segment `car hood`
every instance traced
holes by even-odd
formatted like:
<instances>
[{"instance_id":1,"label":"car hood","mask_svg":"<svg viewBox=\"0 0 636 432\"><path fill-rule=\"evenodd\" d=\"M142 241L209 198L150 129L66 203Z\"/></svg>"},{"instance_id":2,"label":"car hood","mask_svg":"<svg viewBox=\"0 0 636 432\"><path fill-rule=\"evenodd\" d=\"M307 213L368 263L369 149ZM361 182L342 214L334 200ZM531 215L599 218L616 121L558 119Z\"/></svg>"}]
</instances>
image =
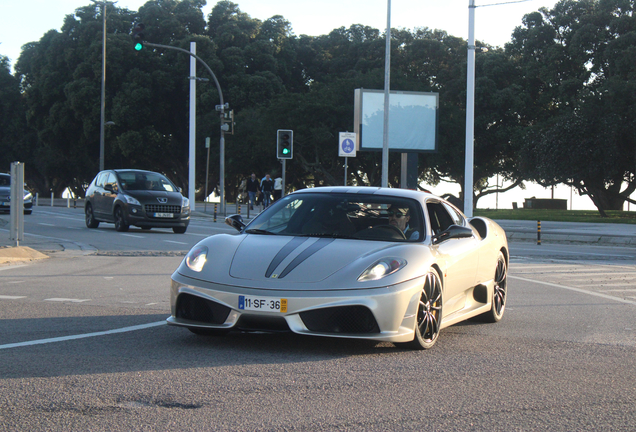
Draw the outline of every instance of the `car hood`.
<instances>
[{"instance_id":1,"label":"car hood","mask_svg":"<svg viewBox=\"0 0 636 432\"><path fill-rule=\"evenodd\" d=\"M143 204L161 204L182 205L182 194L179 192L157 191L150 191L142 190L138 191L132 190L134 191L126 191L125 193L132 196L138 200ZM160 202L159 199L167 199L167 202Z\"/></svg>"},{"instance_id":2,"label":"car hood","mask_svg":"<svg viewBox=\"0 0 636 432\"><path fill-rule=\"evenodd\" d=\"M183 261L176 273L207 282L228 285L267 289L290 290L361 289L394 284L415 277L421 276L422 262L430 257L429 249L424 244L382 242L378 241L248 234L238 235L216 235L203 240L194 247L206 246L209 250L207 263L201 272L191 271ZM362 272L379 259L387 257L398 257L406 259L409 264L403 269L378 281L356 281Z\"/></svg>"}]
</instances>

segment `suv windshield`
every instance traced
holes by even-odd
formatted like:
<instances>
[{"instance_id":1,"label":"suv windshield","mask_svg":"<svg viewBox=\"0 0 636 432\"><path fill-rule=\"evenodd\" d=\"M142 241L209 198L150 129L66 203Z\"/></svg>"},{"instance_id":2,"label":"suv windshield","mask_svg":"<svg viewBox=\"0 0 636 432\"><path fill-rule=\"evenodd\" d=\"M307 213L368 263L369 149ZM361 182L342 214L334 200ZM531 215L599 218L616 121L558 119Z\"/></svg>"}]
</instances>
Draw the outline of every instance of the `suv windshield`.
<instances>
[{"instance_id":1,"label":"suv windshield","mask_svg":"<svg viewBox=\"0 0 636 432\"><path fill-rule=\"evenodd\" d=\"M296 193L279 200L252 221L245 232L251 234L272 234L298 236L346 238L368 240L393 241L422 241L423 237L421 207L417 201L400 197L339 193Z\"/></svg>"},{"instance_id":2,"label":"suv windshield","mask_svg":"<svg viewBox=\"0 0 636 432\"><path fill-rule=\"evenodd\" d=\"M118 174L119 180L123 190L130 191L148 190L159 191L166 191L171 192L176 191L176 187L164 176L160 174L152 172L119 172Z\"/></svg>"}]
</instances>

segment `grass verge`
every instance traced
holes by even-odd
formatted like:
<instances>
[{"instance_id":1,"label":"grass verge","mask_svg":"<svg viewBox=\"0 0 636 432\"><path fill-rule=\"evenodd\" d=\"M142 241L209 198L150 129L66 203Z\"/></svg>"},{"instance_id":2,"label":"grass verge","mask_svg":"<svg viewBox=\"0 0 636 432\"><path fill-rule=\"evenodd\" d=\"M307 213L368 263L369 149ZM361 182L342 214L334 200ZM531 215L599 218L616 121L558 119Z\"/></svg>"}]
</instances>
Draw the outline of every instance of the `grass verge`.
<instances>
[{"instance_id":1,"label":"grass verge","mask_svg":"<svg viewBox=\"0 0 636 432\"><path fill-rule=\"evenodd\" d=\"M551 210L529 209L500 209L496 210L490 209L476 209L473 215L487 217L492 219L513 220L531 220L554 221L600 223L613 223L636 224L636 212L632 211L628 212L624 211L606 211L608 217L604 218L600 216L599 212L594 210Z\"/></svg>"}]
</instances>

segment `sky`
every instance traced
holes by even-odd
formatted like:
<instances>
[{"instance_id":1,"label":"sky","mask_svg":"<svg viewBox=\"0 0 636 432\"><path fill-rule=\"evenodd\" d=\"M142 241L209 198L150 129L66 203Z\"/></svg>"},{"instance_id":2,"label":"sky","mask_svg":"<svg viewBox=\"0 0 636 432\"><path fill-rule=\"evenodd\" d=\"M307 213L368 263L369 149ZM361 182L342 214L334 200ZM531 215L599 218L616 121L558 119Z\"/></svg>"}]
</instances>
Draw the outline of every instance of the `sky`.
<instances>
[{"instance_id":1,"label":"sky","mask_svg":"<svg viewBox=\"0 0 636 432\"><path fill-rule=\"evenodd\" d=\"M360 24L385 31L387 24L387 0L233 0L242 11L254 18L265 20L275 15L281 15L291 23L294 34L323 35L336 28ZM26 3L13 0L0 0L0 54L9 57L13 65L20 54L21 46L29 42L37 41L50 29L60 30L65 16L74 12L77 8L91 4L91 0L31 0ZM425 27L444 30L451 35L468 39L468 10L469 0L391 0L391 27L411 30L417 27ZM475 39L494 46L502 46L509 41L515 27L520 26L524 15L538 10L543 7L551 9L557 0L475 0ZM558 186L555 191L531 184L526 191L517 190L482 199L478 203L479 208L512 208L512 202L517 202L520 208L525 198L557 198L568 199L568 208L581 209L595 209L588 197L580 197L567 186ZM136 11L146 0L117 0L116 5ZM447 192L456 193L459 188L443 184L438 187L431 188L435 193L442 194ZM210 0L203 10L206 18L216 1ZM29 14L25 14L25 3L30 8Z\"/></svg>"}]
</instances>

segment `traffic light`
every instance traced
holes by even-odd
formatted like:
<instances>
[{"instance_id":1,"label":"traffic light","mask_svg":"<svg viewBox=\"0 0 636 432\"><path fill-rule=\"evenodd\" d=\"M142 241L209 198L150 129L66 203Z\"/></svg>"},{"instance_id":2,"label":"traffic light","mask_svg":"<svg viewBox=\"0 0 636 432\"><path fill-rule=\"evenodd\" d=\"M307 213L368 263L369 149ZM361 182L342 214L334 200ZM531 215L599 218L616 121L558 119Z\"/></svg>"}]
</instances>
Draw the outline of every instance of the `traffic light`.
<instances>
[{"instance_id":1,"label":"traffic light","mask_svg":"<svg viewBox=\"0 0 636 432\"><path fill-rule=\"evenodd\" d=\"M134 46L135 50L139 51L143 49L144 35L143 30L144 32L145 26L143 23L139 23L134 26L132 33L132 37L134 44Z\"/></svg>"},{"instance_id":2,"label":"traffic light","mask_svg":"<svg viewBox=\"0 0 636 432\"><path fill-rule=\"evenodd\" d=\"M277 130L277 159L293 159L293 130Z\"/></svg>"}]
</instances>

